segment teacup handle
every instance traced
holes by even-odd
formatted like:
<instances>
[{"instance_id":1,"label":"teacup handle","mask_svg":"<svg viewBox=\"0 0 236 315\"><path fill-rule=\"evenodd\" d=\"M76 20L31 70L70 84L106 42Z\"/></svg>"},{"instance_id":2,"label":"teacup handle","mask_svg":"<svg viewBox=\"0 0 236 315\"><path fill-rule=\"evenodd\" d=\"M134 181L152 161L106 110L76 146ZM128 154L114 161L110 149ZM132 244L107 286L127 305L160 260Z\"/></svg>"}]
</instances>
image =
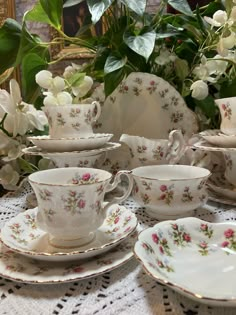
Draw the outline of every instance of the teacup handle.
<instances>
[{"instance_id":1,"label":"teacup handle","mask_svg":"<svg viewBox=\"0 0 236 315\"><path fill-rule=\"evenodd\" d=\"M169 135L168 152L166 158L169 164L176 164L180 159L184 153L186 149L186 143L182 133L181 130L172 130Z\"/></svg>"},{"instance_id":2,"label":"teacup handle","mask_svg":"<svg viewBox=\"0 0 236 315\"><path fill-rule=\"evenodd\" d=\"M120 203L126 199L128 198L131 193L133 186L133 181L132 172L130 171L122 171L124 170L120 171L116 174L114 179L112 183L108 184L107 189L106 187L106 192L109 192L115 189L121 181L121 176L124 175L127 177L128 181L128 187L122 196L113 198L112 201L108 202L104 208L105 211L112 205L116 203Z\"/></svg>"},{"instance_id":3,"label":"teacup handle","mask_svg":"<svg viewBox=\"0 0 236 315\"><path fill-rule=\"evenodd\" d=\"M92 122L98 121L96 120L100 117L101 113L101 106L99 102L95 101L93 101L92 104L93 105L95 106L97 110L96 115L92 118Z\"/></svg>"}]
</instances>

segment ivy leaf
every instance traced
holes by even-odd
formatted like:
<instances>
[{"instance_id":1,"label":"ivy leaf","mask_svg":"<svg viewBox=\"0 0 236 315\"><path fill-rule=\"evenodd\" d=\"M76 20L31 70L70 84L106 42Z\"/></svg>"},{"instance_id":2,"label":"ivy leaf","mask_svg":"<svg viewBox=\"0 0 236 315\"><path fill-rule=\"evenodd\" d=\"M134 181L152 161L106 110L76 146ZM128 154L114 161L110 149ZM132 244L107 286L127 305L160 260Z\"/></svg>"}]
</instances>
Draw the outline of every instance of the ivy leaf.
<instances>
[{"instance_id":1,"label":"ivy leaf","mask_svg":"<svg viewBox=\"0 0 236 315\"><path fill-rule=\"evenodd\" d=\"M172 24L167 24L166 29L164 31L160 30L156 34L156 39L160 39L167 38L178 35L182 35L180 34L182 33L184 29L179 27L177 28L171 25Z\"/></svg>"},{"instance_id":2,"label":"ivy leaf","mask_svg":"<svg viewBox=\"0 0 236 315\"><path fill-rule=\"evenodd\" d=\"M176 10L186 15L190 16L194 16L194 15L187 1L188 0L167 0L168 4Z\"/></svg>"},{"instance_id":3,"label":"ivy leaf","mask_svg":"<svg viewBox=\"0 0 236 315\"><path fill-rule=\"evenodd\" d=\"M230 80L222 83L221 85L220 92L220 98L234 97L235 95L236 77L234 80Z\"/></svg>"},{"instance_id":4,"label":"ivy leaf","mask_svg":"<svg viewBox=\"0 0 236 315\"><path fill-rule=\"evenodd\" d=\"M138 54L144 57L147 61L153 51L155 45L156 33L153 31L149 31L140 35L136 36L129 31L125 31L123 39L127 46Z\"/></svg>"},{"instance_id":5,"label":"ivy leaf","mask_svg":"<svg viewBox=\"0 0 236 315\"><path fill-rule=\"evenodd\" d=\"M69 84L72 86L77 86L84 80L86 73L81 73L77 72L73 74L68 80Z\"/></svg>"},{"instance_id":6,"label":"ivy leaf","mask_svg":"<svg viewBox=\"0 0 236 315\"><path fill-rule=\"evenodd\" d=\"M63 8L70 7L76 5L85 1L86 0L68 0L64 3Z\"/></svg>"},{"instance_id":7,"label":"ivy leaf","mask_svg":"<svg viewBox=\"0 0 236 315\"><path fill-rule=\"evenodd\" d=\"M39 54L35 53L28 53L30 54L26 54L22 61L22 83L24 99L27 102L33 103L34 102L36 98L36 93L38 97L39 88L35 80L35 76L38 72L47 68L47 60L41 57L40 56Z\"/></svg>"},{"instance_id":8,"label":"ivy leaf","mask_svg":"<svg viewBox=\"0 0 236 315\"><path fill-rule=\"evenodd\" d=\"M189 72L188 62L187 61L183 59L177 58L174 63L175 69L176 74L181 81L185 81L184 80L187 76Z\"/></svg>"},{"instance_id":9,"label":"ivy leaf","mask_svg":"<svg viewBox=\"0 0 236 315\"><path fill-rule=\"evenodd\" d=\"M20 24L14 20L9 18L7 19L6 19L3 25L0 29L0 60L5 61L0 63L0 73L2 73L6 70L11 67L16 66L16 61L21 40L21 36L22 28Z\"/></svg>"},{"instance_id":10,"label":"ivy leaf","mask_svg":"<svg viewBox=\"0 0 236 315\"><path fill-rule=\"evenodd\" d=\"M113 54L110 54L107 59L105 64L104 69L105 74L107 74L119 69L123 67L126 63L127 59L126 57L120 58L119 58Z\"/></svg>"},{"instance_id":11,"label":"ivy leaf","mask_svg":"<svg viewBox=\"0 0 236 315\"><path fill-rule=\"evenodd\" d=\"M121 2L125 5L131 10L133 11L137 14L142 16L144 14L146 7L146 0L120 0L120 2Z\"/></svg>"},{"instance_id":12,"label":"ivy leaf","mask_svg":"<svg viewBox=\"0 0 236 315\"><path fill-rule=\"evenodd\" d=\"M93 24L96 24L100 19L105 11L110 7L114 0L87 0L87 4L90 12L92 16L92 20Z\"/></svg>"},{"instance_id":13,"label":"ivy leaf","mask_svg":"<svg viewBox=\"0 0 236 315\"><path fill-rule=\"evenodd\" d=\"M105 93L106 97L112 93L115 90L122 80L125 74L122 67L122 69L119 69L113 72L109 73L104 76L104 85Z\"/></svg>"},{"instance_id":14,"label":"ivy leaf","mask_svg":"<svg viewBox=\"0 0 236 315\"><path fill-rule=\"evenodd\" d=\"M50 24L52 26L57 29L61 29L62 7L63 9L63 0L52 0L54 1L46 0L39 0L33 8L33 9L26 13L24 17L24 21L25 20L44 23Z\"/></svg>"}]
</instances>

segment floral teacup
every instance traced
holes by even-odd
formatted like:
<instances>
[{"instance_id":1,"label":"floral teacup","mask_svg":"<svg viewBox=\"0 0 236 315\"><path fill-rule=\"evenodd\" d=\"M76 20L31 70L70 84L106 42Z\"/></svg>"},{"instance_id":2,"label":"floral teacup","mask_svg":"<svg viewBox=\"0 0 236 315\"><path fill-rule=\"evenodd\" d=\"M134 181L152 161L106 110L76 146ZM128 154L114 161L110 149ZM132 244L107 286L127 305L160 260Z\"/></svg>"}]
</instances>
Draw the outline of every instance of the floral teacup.
<instances>
[{"instance_id":1,"label":"floral teacup","mask_svg":"<svg viewBox=\"0 0 236 315\"><path fill-rule=\"evenodd\" d=\"M136 168L132 170L134 182L133 193L133 197L136 202L145 208L145 211L152 217L159 219L171 219L192 214L192 211L202 205L207 201L206 182L211 173L209 170L199 167L183 165L157 165L153 166L145 166Z\"/></svg>"},{"instance_id":2,"label":"floral teacup","mask_svg":"<svg viewBox=\"0 0 236 315\"><path fill-rule=\"evenodd\" d=\"M186 144L182 134L180 130L172 130L169 135L169 139L149 139L144 137L121 134L120 141L125 143L129 147L131 156L130 161L130 167L133 168L141 166L150 165L170 164L174 164L178 162L184 153L186 148Z\"/></svg>"},{"instance_id":3,"label":"floral teacup","mask_svg":"<svg viewBox=\"0 0 236 315\"><path fill-rule=\"evenodd\" d=\"M227 135L236 135L236 97L231 97L227 98L219 99L215 100L215 102L218 106L220 111L221 117L221 123L220 128L223 133Z\"/></svg>"},{"instance_id":4,"label":"floral teacup","mask_svg":"<svg viewBox=\"0 0 236 315\"><path fill-rule=\"evenodd\" d=\"M101 109L100 104L96 101L94 101L90 104L81 104L50 106L45 106L43 109L48 119L49 127L49 134L51 138L55 138L59 139L64 138L72 138L87 137L93 135L93 131L92 126L94 122L98 119L101 113Z\"/></svg>"},{"instance_id":5,"label":"floral teacup","mask_svg":"<svg viewBox=\"0 0 236 315\"><path fill-rule=\"evenodd\" d=\"M75 247L83 245L90 242L94 239L97 229L102 225L105 218L107 209L113 204L121 202L128 197L132 189L132 177L129 171L121 171L117 173L112 184L110 183L112 176L109 172L97 169L72 167L70 168L64 168L41 171L34 173L29 176L29 181L35 192L38 204L38 210L36 219L38 227L49 233L49 243L56 247ZM128 187L121 197L114 197L110 202L105 205L103 203L105 193L115 189L124 175L128 178Z\"/></svg>"}]
</instances>

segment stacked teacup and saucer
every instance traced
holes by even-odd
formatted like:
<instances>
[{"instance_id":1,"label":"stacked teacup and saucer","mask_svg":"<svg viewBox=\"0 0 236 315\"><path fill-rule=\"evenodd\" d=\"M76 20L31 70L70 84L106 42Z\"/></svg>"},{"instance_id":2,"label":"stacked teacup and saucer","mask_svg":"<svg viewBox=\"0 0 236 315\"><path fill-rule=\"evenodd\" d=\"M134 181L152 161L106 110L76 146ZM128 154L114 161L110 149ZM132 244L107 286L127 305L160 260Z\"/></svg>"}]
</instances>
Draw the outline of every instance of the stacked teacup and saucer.
<instances>
[{"instance_id":1,"label":"stacked teacup and saucer","mask_svg":"<svg viewBox=\"0 0 236 315\"><path fill-rule=\"evenodd\" d=\"M132 248L135 240L137 221L135 214L130 210L119 204L128 197L132 189L132 178L129 171L121 171L116 175L111 184L112 174L103 170L92 168L70 167L66 168L56 168L48 170L35 172L29 176L29 181L37 197L38 207L28 210L17 215L5 224L1 231L2 244L0 246L0 251L6 259L2 258L1 263L6 265L1 275L13 280L31 283L58 283L88 278L116 268L133 257ZM104 194L116 188L122 176L126 176L128 184L127 190L120 197L114 197L110 202L104 202ZM10 270L9 265L18 267Z\"/></svg>"},{"instance_id":2,"label":"stacked teacup and saucer","mask_svg":"<svg viewBox=\"0 0 236 315\"><path fill-rule=\"evenodd\" d=\"M193 147L206 152L208 154L214 155L218 160L218 166L214 157L209 160L209 167L212 167L212 175L209 180L208 184L210 191L210 199L232 205L236 205L236 97L231 97L229 98L214 100L220 110L221 120L220 130L208 130L204 131L199 134L200 138L193 146Z\"/></svg>"},{"instance_id":3,"label":"stacked teacup and saucer","mask_svg":"<svg viewBox=\"0 0 236 315\"><path fill-rule=\"evenodd\" d=\"M100 104L96 101L94 101L90 104L78 104L59 106L45 106L43 109L48 119L49 129L49 135L41 136L32 136L27 138L36 146L26 148L23 150L24 154L31 155L42 156L53 161L55 167L66 167L70 166L87 167L96 167L104 161L106 156L106 152L116 149L121 146L119 143L109 142L113 135L108 133L93 133L93 125L99 117L101 113L101 109Z\"/></svg>"}]
</instances>

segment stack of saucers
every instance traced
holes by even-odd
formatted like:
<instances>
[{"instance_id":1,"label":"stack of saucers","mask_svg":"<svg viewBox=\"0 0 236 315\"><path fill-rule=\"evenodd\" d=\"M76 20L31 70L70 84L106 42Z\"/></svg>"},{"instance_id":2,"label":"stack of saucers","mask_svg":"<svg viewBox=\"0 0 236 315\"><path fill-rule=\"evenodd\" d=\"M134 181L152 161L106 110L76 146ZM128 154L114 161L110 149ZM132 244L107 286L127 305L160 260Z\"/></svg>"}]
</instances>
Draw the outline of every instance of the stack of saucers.
<instances>
[{"instance_id":1,"label":"stack of saucers","mask_svg":"<svg viewBox=\"0 0 236 315\"><path fill-rule=\"evenodd\" d=\"M211 199L232 205L236 203L236 108L232 105L236 100L234 97L230 98L215 100L220 110L221 116L221 123L220 130L207 130L198 134L202 138L193 145L196 148L208 152L218 153L223 155L221 168L216 171L213 167L213 173L208 183L211 193Z\"/></svg>"},{"instance_id":2,"label":"stack of saucers","mask_svg":"<svg viewBox=\"0 0 236 315\"><path fill-rule=\"evenodd\" d=\"M122 196L108 203L103 201L105 192L110 189L110 182L112 175L106 171L89 168L66 168L41 171L30 175L29 180L37 196L38 207L19 214L6 223L1 231L0 260L0 275L13 280L31 283L57 283L78 280L94 276L113 269L128 261L133 255L132 250L136 234L137 218L133 212L125 207L118 204L118 199L121 203L129 195L132 188L132 180L129 180L129 186ZM129 179L130 173L123 171L122 176L126 175ZM115 176L115 182L119 182L120 175Z\"/></svg>"},{"instance_id":3,"label":"stack of saucers","mask_svg":"<svg viewBox=\"0 0 236 315\"><path fill-rule=\"evenodd\" d=\"M113 135L109 133L93 133L92 125L99 116L101 111L98 101L91 104L78 104L63 106L48 106L43 109L48 119L49 127L49 135L43 136L33 136L28 138L35 146L24 149L23 152L30 155L40 155L44 157L49 158L53 161L56 167L80 166L81 167L95 167L104 161L107 151L116 149L121 145L117 143L109 142Z\"/></svg>"}]
</instances>

